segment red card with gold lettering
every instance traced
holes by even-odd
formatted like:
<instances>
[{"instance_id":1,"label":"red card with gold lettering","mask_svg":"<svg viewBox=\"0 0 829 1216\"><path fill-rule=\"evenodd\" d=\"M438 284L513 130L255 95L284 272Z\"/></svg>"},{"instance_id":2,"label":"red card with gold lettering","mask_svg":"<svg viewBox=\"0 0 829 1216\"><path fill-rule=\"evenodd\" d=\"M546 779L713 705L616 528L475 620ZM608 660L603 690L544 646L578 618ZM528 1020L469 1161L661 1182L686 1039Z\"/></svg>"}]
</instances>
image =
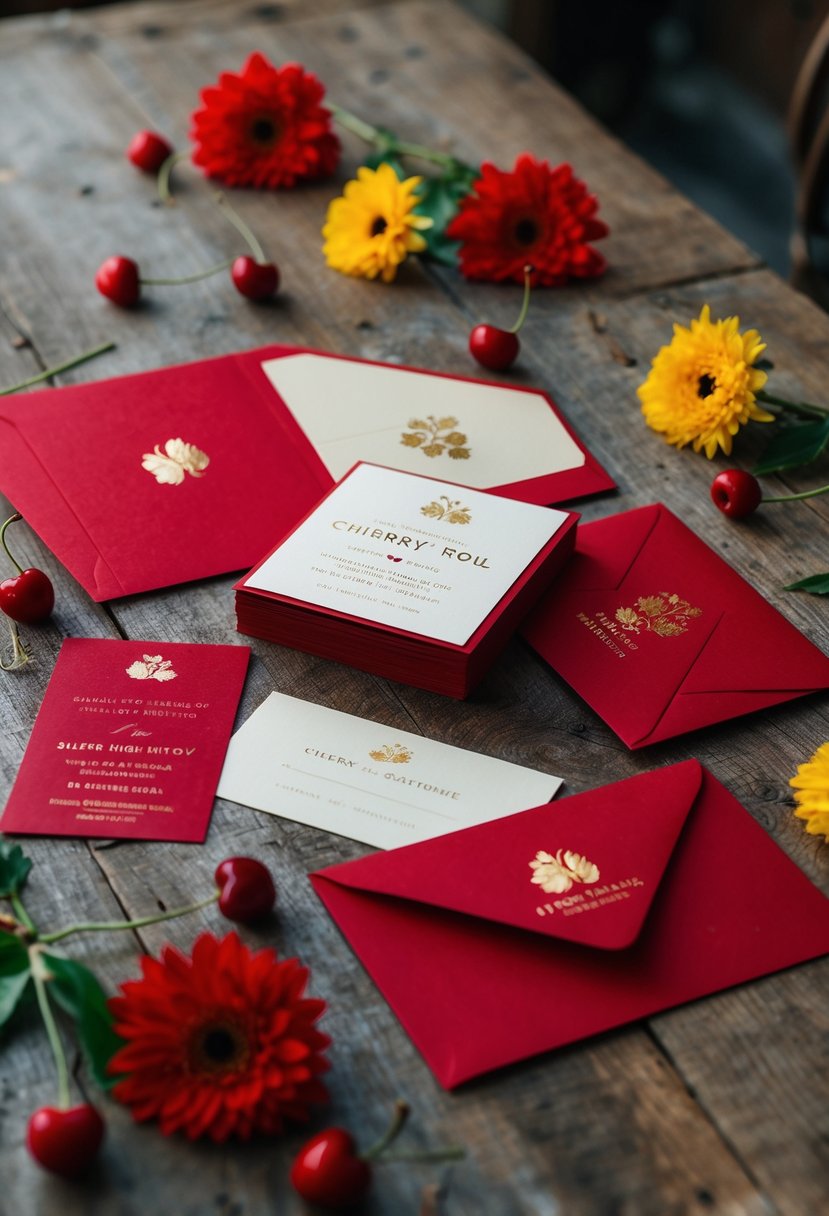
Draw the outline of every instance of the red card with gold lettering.
<instances>
[{"instance_id":1,"label":"red card with gold lettering","mask_svg":"<svg viewBox=\"0 0 829 1216\"><path fill-rule=\"evenodd\" d=\"M829 687L829 659L663 505L658 503L580 526L574 556L550 593L539 604L522 629L525 638L630 748L637 748L799 697Z\"/></svg>"},{"instance_id":2,"label":"red card with gold lettering","mask_svg":"<svg viewBox=\"0 0 829 1216\"><path fill-rule=\"evenodd\" d=\"M728 791L694 759L458 832L322 870L311 876L313 886L440 1082L449 1089L484 1072L599 1033L829 952L829 903Z\"/></svg>"},{"instance_id":3,"label":"red card with gold lettering","mask_svg":"<svg viewBox=\"0 0 829 1216\"><path fill-rule=\"evenodd\" d=\"M63 645L0 825L5 833L104 837L199 842L204 839L247 668L249 647L70 638Z\"/></svg>"}]
</instances>

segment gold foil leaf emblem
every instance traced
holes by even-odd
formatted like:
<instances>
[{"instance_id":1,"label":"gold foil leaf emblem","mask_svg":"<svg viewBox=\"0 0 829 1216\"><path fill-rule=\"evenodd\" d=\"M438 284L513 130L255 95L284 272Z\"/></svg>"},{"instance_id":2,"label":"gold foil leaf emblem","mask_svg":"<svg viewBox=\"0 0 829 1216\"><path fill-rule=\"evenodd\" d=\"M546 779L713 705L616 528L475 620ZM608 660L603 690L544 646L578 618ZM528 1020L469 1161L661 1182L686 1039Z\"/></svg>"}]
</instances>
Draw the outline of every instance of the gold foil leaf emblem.
<instances>
[{"instance_id":1,"label":"gold foil leaf emblem","mask_svg":"<svg viewBox=\"0 0 829 1216\"><path fill-rule=\"evenodd\" d=\"M142 457L142 468L154 476L159 484L180 485L185 479L185 472L196 478L201 477L209 463L209 456L194 445L185 442L180 438L166 440L163 453L157 443L152 453L144 453Z\"/></svg>"},{"instance_id":2,"label":"gold foil leaf emblem","mask_svg":"<svg viewBox=\"0 0 829 1216\"><path fill-rule=\"evenodd\" d=\"M438 501L432 501L421 508L421 514L451 524L466 524L470 522L472 517L470 508L461 506L460 500L452 501L446 495L441 495Z\"/></svg>"},{"instance_id":3,"label":"gold foil leaf emblem","mask_svg":"<svg viewBox=\"0 0 829 1216\"><path fill-rule=\"evenodd\" d=\"M575 883L590 884L599 881L600 872L597 866L582 855L572 851L559 849L555 856L543 850L538 851L534 860L528 863L534 872L531 879L532 883L539 886L546 894L559 894L568 891Z\"/></svg>"},{"instance_id":4,"label":"gold foil leaf emblem","mask_svg":"<svg viewBox=\"0 0 829 1216\"><path fill-rule=\"evenodd\" d=\"M398 743L393 744L388 744L378 749L369 752L370 757L376 761L383 763L390 763L395 764L408 763L412 758L413 754L408 748Z\"/></svg>"},{"instance_id":5,"label":"gold foil leaf emblem","mask_svg":"<svg viewBox=\"0 0 829 1216\"><path fill-rule=\"evenodd\" d=\"M701 616L701 609L692 606L688 601L673 593L662 592L658 595L642 596L637 599L634 607L620 607L616 610L615 617L624 630L639 634L643 631L650 632L662 637L673 637L686 633L690 620Z\"/></svg>"},{"instance_id":6,"label":"gold foil leaf emblem","mask_svg":"<svg viewBox=\"0 0 829 1216\"><path fill-rule=\"evenodd\" d=\"M471 452L466 434L455 428L459 425L455 417L436 418L430 414L424 419L415 418L408 421L409 430L401 435L401 442L404 446L420 448L425 456L435 458L447 452L450 459L459 460L469 459Z\"/></svg>"},{"instance_id":7,"label":"gold foil leaf emblem","mask_svg":"<svg viewBox=\"0 0 829 1216\"><path fill-rule=\"evenodd\" d=\"M177 678L177 674L172 668L172 661L163 659L161 655L152 656L144 654L141 660L136 660L126 669L126 673L130 678L143 680L148 679L153 679L160 682L166 682Z\"/></svg>"}]
</instances>

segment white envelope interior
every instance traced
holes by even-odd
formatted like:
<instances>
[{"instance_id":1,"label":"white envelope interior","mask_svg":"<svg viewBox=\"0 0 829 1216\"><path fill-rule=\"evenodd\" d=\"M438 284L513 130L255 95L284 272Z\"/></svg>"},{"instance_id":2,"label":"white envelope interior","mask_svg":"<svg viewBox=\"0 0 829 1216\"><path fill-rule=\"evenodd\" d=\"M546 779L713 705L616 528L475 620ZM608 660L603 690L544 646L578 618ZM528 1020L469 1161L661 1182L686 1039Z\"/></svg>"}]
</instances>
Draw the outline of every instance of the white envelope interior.
<instances>
[{"instance_id":1,"label":"white envelope interior","mask_svg":"<svg viewBox=\"0 0 829 1216\"><path fill-rule=\"evenodd\" d=\"M299 424L333 478L339 481L358 459L461 483L479 489L503 485L584 466L585 455L554 414L544 394L305 353L264 361L263 371Z\"/></svg>"}]
</instances>

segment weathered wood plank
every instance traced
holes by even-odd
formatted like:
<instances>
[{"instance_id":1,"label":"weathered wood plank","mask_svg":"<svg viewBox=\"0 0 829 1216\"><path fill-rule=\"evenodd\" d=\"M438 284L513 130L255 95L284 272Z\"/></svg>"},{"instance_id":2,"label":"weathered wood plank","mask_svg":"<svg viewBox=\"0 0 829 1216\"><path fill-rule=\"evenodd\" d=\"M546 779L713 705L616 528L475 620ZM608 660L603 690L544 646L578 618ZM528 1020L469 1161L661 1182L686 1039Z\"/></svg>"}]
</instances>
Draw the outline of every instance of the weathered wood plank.
<instances>
[{"instance_id":1,"label":"weathered wood plank","mask_svg":"<svg viewBox=\"0 0 829 1216\"><path fill-rule=\"evenodd\" d=\"M22 114L0 198L12 250L0 280L0 303L34 340L38 359L50 361L111 335L119 339L118 364L78 369L77 381L280 339L473 374L465 348L470 315L511 320L518 292L472 286L410 266L394 290L345 279L322 267L318 231L333 185L273 196L242 194L238 203L282 266L286 292L273 307L250 309L221 281L160 297L134 315L118 314L93 294L90 272L117 247L171 273L227 255L235 239L195 176L182 170L181 205L172 212L151 206L152 187L120 161L131 130L150 120L182 140L198 89L259 45L276 59L298 58L322 75L333 97L412 136L506 164L524 147L557 160L567 155L602 198L616 236L605 244L615 270L591 290L539 293L527 326L519 381L547 386L620 482L623 494L584 505L586 519L663 497L806 632L825 645L825 604L778 591L804 560L818 560L827 520L822 502L791 508L815 527L796 529L788 508L738 530L706 502L712 467L700 458L673 453L642 427L633 393L649 357L669 335L671 321L709 298L721 312L738 310L767 337L782 383L819 396L828 322L766 274L750 273L643 295L642 288L752 268L755 259L599 130L512 50L446 5L400 4L369 13L343 5L280 5L277 21L203 0L187 5L145 4L110 10L0 29L0 106ZM304 878L308 870L362 852L361 846L221 802L205 847L35 842L31 847L55 885L33 889L33 909L46 920L111 915L116 901L136 914L183 902L206 887L216 862L232 852L252 852L272 862L282 890L280 915L272 927L245 937L300 956L312 966L314 990L331 1001L333 1119L373 1137L398 1091L414 1102L413 1141L461 1140L471 1158L450 1171L388 1167L370 1212L416 1211L420 1185L447 1177L446 1214L664 1212L795 1213L826 1201L817 1118L828 1069L820 1040L827 965L811 965L687 1008L484 1079L450 1097L439 1091L405 1035L320 908ZM239 719L273 688L566 776L570 793L696 754L722 778L816 882L829 888L826 852L791 817L786 777L829 732L825 699L632 754L520 642L513 642L473 699L465 706L258 642ZM48 1058L34 1033L0 1054L4 1117L0 1129L4 1197L15 1211L82 1213L300 1211L286 1188L286 1164L301 1132L279 1144L213 1149L164 1141L154 1129L133 1130L126 1114L107 1103L111 1141L93 1188L70 1192L36 1173L19 1147L28 1111L52 1097ZM62 605L48 654L67 631L166 640L235 641L229 578L120 601L107 613L89 602L31 538L27 552L56 576ZM23 698L4 680L0 711L17 729L0 747L0 788L10 784L50 664L47 658ZM79 941L110 987L136 969L132 941ZM167 939L189 948L197 926L218 928L218 916L209 912L141 935L153 951ZM765 1089L775 1097L756 1121L746 1115ZM787 1034L782 1010L804 1030L800 1043ZM350 143L343 176L354 168L358 149ZM620 350L638 362L624 368Z\"/></svg>"}]
</instances>

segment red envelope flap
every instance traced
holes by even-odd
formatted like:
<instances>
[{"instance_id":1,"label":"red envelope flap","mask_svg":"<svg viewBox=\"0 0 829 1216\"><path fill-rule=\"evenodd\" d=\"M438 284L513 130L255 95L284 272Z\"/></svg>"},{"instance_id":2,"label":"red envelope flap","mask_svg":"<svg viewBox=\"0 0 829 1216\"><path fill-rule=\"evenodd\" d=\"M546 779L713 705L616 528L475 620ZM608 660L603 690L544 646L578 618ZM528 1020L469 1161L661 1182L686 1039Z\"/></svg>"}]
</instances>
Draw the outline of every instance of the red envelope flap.
<instances>
[{"instance_id":1,"label":"red envelope flap","mask_svg":"<svg viewBox=\"0 0 829 1216\"><path fill-rule=\"evenodd\" d=\"M620 584L646 545L664 509L659 503L614 515L580 527L577 537L576 550L567 569L567 588L614 588Z\"/></svg>"},{"instance_id":2,"label":"red envelope flap","mask_svg":"<svg viewBox=\"0 0 829 1216\"><path fill-rule=\"evenodd\" d=\"M698 762L691 760L481 825L323 870L311 876L314 882L326 880L361 891L393 896L564 940L609 950L628 948L640 933L688 814L700 790L703 772Z\"/></svg>"}]
</instances>

